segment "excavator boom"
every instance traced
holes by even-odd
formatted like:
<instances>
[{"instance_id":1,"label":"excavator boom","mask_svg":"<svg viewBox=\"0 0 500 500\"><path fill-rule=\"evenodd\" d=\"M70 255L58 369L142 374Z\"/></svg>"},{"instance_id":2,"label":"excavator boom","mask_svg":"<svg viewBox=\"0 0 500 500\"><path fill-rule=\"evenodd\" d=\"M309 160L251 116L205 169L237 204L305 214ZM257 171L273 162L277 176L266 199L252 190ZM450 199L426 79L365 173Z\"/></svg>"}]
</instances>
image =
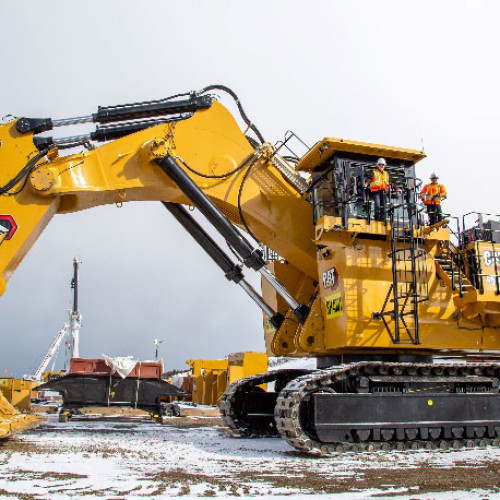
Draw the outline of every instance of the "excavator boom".
<instances>
[{"instance_id":1,"label":"excavator boom","mask_svg":"<svg viewBox=\"0 0 500 500\"><path fill-rule=\"evenodd\" d=\"M5 191L1 201L1 208L8 218L0 222L7 232L0 257L0 291L5 290L5 285L19 263L53 216L57 213L69 213L101 205L128 201L154 200L192 205L194 204L162 170L159 163L169 157L179 164L192 166L185 174L194 179L208 199L232 222L238 225L251 227L254 235L285 257L301 263L300 267L315 276L315 253L310 219L311 207L295 188L271 162L267 162L264 148L257 153L240 130L231 114L217 101L208 108L196 112L190 118L164 122L109 142L99 147L67 156L61 156L56 144L30 132L19 133L16 121L5 124L0 128L0 160L6 168L2 168L1 181ZM284 224L290 229L285 238L280 229ZM276 210L281 212L280 221L275 218ZM287 174L298 177L293 171ZM43 149L38 151L35 143ZM61 143L68 144L69 138Z\"/></svg>"}]
</instances>

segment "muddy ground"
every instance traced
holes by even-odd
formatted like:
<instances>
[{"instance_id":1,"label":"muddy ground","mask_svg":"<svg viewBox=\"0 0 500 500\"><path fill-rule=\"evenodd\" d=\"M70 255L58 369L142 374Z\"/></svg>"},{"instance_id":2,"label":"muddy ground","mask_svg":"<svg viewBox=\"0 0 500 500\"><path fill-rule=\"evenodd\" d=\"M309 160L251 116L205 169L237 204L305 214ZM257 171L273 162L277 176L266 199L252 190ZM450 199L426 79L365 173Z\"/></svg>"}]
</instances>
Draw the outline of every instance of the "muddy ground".
<instances>
[{"instance_id":1,"label":"muddy ground","mask_svg":"<svg viewBox=\"0 0 500 500\"><path fill-rule=\"evenodd\" d=\"M60 424L53 416L43 426L0 443L0 498L27 498L31 499L88 497L111 498L167 498L173 496L288 496L321 495L333 498L500 498L500 451L496 449L391 453L385 452L337 455L328 458L307 456L297 452L278 439L241 439L228 437L219 418L172 417L166 425L143 422L116 422L72 421Z\"/></svg>"}]
</instances>

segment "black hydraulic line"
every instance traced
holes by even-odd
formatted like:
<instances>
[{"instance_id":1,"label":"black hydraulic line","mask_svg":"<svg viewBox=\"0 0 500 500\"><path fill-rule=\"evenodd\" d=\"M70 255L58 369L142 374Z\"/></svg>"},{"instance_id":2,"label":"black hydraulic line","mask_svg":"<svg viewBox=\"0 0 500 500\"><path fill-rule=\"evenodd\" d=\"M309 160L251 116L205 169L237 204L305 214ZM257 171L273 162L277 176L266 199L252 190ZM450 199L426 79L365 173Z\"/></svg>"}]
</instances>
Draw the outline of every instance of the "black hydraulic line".
<instances>
[{"instance_id":1,"label":"black hydraulic line","mask_svg":"<svg viewBox=\"0 0 500 500\"><path fill-rule=\"evenodd\" d=\"M260 146L258 142L255 139L248 135L245 135L245 137L253 148L256 149Z\"/></svg>"},{"instance_id":2,"label":"black hydraulic line","mask_svg":"<svg viewBox=\"0 0 500 500\"><path fill-rule=\"evenodd\" d=\"M213 203L192 180L177 163L174 157L169 155L156 159L157 163L187 197L200 211L221 235L225 238L227 242L242 259L244 264L248 267L258 271L285 300L299 321L304 324L309 312L309 307L296 301L287 290L267 268L260 249L254 249L248 241L236 229L231 223L217 208Z\"/></svg>"},{"instance_id":3,"label":"black hydraulic line","mask_svg":"<svg viewBox=\"0 0 500 500\"><path fill-rule=\"evenodd\" d=\"M217 175L210 174L212 175L205 174L196 170L185 163L184 161L180 160L183 165L191 172L196 175L203 178L212 179L224 179L229 177L233 175L248 165L252 166L255 161L255 157L254 154L250 154L242 163L232 170L223 174Z\"/></svg>"},{"instance_id":4,"label":"black hydraulic line","mask_svg":"<svg viewBox=\"0 0 500 500\"><path fill-rule=\"evenodd\" d=\"M243 225L244 225L245 229L250 236L259 244L261 243L254 234L251 230L246 221L243 213L241 201L243 189L246 182L254 165L255 164L251 164L245 173L239 187L237 201L237 206L239 215Z\"/></svg>"},{"instance_id":5,"label":"black hydraulic line","mask_svg":"<svg viewBox=\"0 0 500 500\"><path fill-rule=\"evenodd\" d=\"M184 228L206 252L212 259L224 272L227 279L240 285L268 316L272 325L278 330L285 319L280 313L273 311L271 307L257 294L251 285L246 282L240 266L233 263L227 255L202 227L197 222L188 212L185 208L178 204L167 202L161 202L165 207Z\"/></svg>"},{"instance_id":6,"label":"black hydraulic line","mask_svg":"<svg viewBox=\"0 0 500 500\"><path fill-rule=\"evenodd\" d=\"M48 148L43 149L27 162L23 168L18 172L18 174L9 181L3 186L0 186L0 195L7 194L16 194L21 191L19 190L15 193L8 193L13 188L20 182L27 177L36 166L39 160L45 156L48 152Z\"/></svg>"},{"instance_id":7,"label":"black hydraulic line","mask_svg":"<svg viewBox=\"0 0 500 500\"><path fill-rule=\"evenodd\" d=\"M250 120L246 114L239 99L237 95L233 90L226 86L218 84L213 84L205 87L196 93L198 95L204 94L212 90L221 90L229 94L235 101L238 109L242 118L245 123L257 136L261 143L265 142L264 138L258 129Z\"/></svg>"}]
</instances>

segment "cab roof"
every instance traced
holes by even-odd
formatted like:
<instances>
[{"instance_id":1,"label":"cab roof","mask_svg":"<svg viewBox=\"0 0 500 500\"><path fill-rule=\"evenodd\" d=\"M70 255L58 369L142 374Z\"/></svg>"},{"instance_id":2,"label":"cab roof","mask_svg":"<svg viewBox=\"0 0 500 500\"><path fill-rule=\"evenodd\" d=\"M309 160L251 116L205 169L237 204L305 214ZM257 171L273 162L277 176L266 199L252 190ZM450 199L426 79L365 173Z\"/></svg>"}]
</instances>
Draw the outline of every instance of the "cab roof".
<instances>
[{"instance_id":1,"label":"cab roof","mask_svg":"<svg viewBox=\"0 0 500 500\"><path fill-rule=\"evenodd\" d=\"M343 152L356 153L379 157L390 158L409 161L416 163L426 157L426 154L422 151L394 147L347 140L336 138L326 138L316 143L299 161L296 165L296 170L307 171L313 171L338 152Z\"/></svg>"}]
</instances>

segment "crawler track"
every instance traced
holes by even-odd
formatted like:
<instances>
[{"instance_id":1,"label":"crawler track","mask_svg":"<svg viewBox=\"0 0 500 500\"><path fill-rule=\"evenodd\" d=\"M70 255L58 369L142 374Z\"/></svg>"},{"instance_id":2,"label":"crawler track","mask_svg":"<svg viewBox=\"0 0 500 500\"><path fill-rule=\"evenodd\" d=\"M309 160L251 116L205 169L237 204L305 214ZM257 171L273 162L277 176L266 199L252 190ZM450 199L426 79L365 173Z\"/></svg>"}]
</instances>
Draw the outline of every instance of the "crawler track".
<instances>
[{"instance_id":1,"label":"crawler track","mask_svg":"<svg viewBox=\"0 0 500 500\"><path fill-rule=\"evenodd\" d=\"M500 395L499 390L500 364L477 363L464 365L363 362L310 372L301 373L284 370L241 380L229 387L220 404L225 424L239 435L266 436L278 434L296 449L305 452L325 455L333 453L385 450L447 449L451 448L496 446L500 445ZM288 383L266 397L257 427L247 411L253 407L246 404L247 396L258 398L261 393L255 390L257 385L277 380L282 382L288 379ZM374 415L384 414L384 405L390 405L385 417L379 422ZM354 406L351 415L352 401L362 401L361 409ZM275 401L274 418L269 408L273 396Z\"/></svg>"},{"instance_id":2,"label":"crawler track","mask_svg":"<svg viewBox=\"0 0 500 500\"><path fill-rule=\"evenodd\" d=\"M267 437L278 436L274 414L274 408L276 400L276 393L271 393L262 406L269 412L259 418L252 418L249 402L251 395L262 396L262 390L257 386L264 384L275 383L275 389L279 389L295 378L310 372L310 370L278 370L258 375L241 379L228 386L221 399L220 406L221 414L224 422L233 434L242 437ZM264 413L262 410L257 413Z\"/></svg>"}]
</instances>

